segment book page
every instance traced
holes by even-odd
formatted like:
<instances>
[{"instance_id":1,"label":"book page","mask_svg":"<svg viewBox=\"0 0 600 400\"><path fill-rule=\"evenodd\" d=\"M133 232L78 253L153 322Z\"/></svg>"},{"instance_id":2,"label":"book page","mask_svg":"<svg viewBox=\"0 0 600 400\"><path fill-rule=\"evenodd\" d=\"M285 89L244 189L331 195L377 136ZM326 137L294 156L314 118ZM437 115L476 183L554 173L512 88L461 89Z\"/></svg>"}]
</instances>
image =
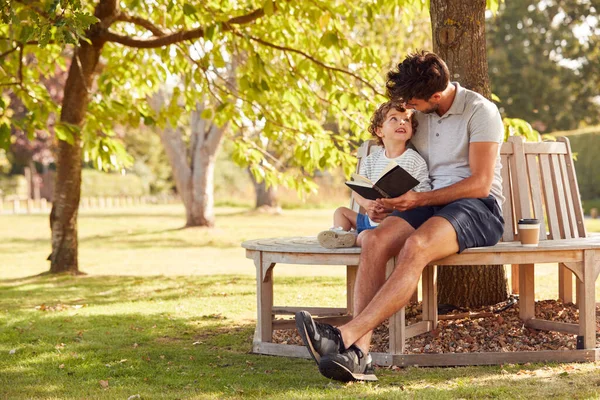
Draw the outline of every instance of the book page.
<instances>
[{"instance_id":1,"label":"book page","mask_svg":"<svg viewBox=\"0 0 600 400\"><path fill-rule=\"evenodd\" d=\"M363 176L356 174L353 173L352 176L351 175L353 181L357 182L361 182L369 184L369 186L372 186L373 184L374 183L367 178Z\"/></svg>"},{"instance_id":2,"label":"book page","mask_svg":"<svg viewBox=\"0 0 600 400\"><path fill-rule=\"evenodd\" d=\"M364 182L366 181L346 181L346 184L353 186L358 186L371 188L374 186L369 182L371 181Z\"/></svg>"}]
</instances>

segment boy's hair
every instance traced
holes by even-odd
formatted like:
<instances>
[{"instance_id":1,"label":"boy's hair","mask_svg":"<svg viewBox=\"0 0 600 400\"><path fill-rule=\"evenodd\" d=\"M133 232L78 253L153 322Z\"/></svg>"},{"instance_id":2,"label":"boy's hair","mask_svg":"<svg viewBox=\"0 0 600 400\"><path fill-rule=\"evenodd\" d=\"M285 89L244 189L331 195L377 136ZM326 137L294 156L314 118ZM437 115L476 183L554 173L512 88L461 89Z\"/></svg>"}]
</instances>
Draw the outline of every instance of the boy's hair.
<instances>
[{"instance_id":1,"label":"boy's hair","mask_svg":"<svg viewBox=\"0 0 600 400\"><path fill-rule=\"evenodd\" d=\"M395 100L400 99L405 102L411 99L429 100L433 94L444 90L447 86L449 82L449 71L445 62L437 55L431 52L422 51L417 53L409 54L394 70L388 71L386 85L388 97Z\"/></svg>"},{"instance_id":2,"label":"boy's hair","mask_svg":"<svg viewBox=\"0 0 600 400\"><path fill-rule=\"evenodd\" d=\"M408 111L402 102L395 100L390 100L380 105L373 115L368 131L373 135L379 146L384 146L382 138L377 135L377 129L382 127L388 112L392 109L402 112ZM413 117L413 113L409 112L409 116L411 123L412 127L412 131L413 137L416 132L418 125L418 121Z\"/></svg>"}]
</instances>

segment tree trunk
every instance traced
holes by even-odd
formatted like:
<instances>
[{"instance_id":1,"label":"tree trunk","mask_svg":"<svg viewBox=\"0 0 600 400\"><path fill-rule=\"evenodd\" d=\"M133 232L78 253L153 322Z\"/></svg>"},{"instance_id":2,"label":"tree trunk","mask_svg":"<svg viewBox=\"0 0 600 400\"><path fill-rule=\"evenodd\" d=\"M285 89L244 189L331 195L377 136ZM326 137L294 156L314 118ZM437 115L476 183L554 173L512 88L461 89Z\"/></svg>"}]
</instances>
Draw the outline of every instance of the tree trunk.
<instances>
[{"instance_id":1,"label":"tree trunk","mask_svg":"<svg viewBox=\"0 0 600 400\"><path fill-rule=\"evenodd\" d=\"M214 171L217 152L227 126L219 127L211 122L207 125L208 121L201 118L203 105L198 104L196 110L192 112L190 119L191 133L189 150L185 144L183 138L183 128L173 128L168 126L159 134L172 168L177 190L181 197L186 211L186 227L214 227ZM162 90L151 98L150 102L154 110L158 112L166 101L166 94Z\"/></svg>"},{"instance_id":2,"label":"tree trunk","mask_svg":"<svg viewBox=\"0 0 600 400\"><path fill-rule=\"evenodd\" d=\"M447 64L450 71L451 80L458 81L462 86L477 92L489 99L491 95L487 65L485 34L485 0L465 2L460 0L431 0L430 14L432 23L434 50ZM503 265L490 266L465 267L457 266L440 266L438 270L438 303L443 304L450 304L461 307L475 307L495 304L508 298L507 282Z\"/></svg>"},{"instance_id":3,"label":"tree trunk","mask_svg":"<svg viewBox=\"0 0 600 400\"><path fill-rule=\"evenodd\" d=\"M52 252L49 258L51 264L50 273L69 272L75 274L79 273L78 258L78 247L77 220L81 186L81 165L82 161L81 138L80 134L74 132L72 145L62 140L58 142L56 160L56 170L52 211L50 215L50 222L52 233ZM96 67L105 41L100 36L102 22L92 26L89 30L87 36L92 44L82 40L74 51L65 86L61 112L60 121L81 127L84 120ZM94 14L102 21L112 18L117 8L116 0L103 0L98 3Z\"/></svg>"},{"instance_id":4,"label":"tree trunk","mask_svg":"<svg viewBox=\"0 0 600 400\"><path fill-rule=\"evenodd\" d=\"M256 197L255 208L265 207L277 209L278 207L277 196L277 192L276 188L272 185L268 187L264 179L261 183L257 182L252 173L248 171L251 179L253 183L255 190Z\"/></svg>"}]
</instances>

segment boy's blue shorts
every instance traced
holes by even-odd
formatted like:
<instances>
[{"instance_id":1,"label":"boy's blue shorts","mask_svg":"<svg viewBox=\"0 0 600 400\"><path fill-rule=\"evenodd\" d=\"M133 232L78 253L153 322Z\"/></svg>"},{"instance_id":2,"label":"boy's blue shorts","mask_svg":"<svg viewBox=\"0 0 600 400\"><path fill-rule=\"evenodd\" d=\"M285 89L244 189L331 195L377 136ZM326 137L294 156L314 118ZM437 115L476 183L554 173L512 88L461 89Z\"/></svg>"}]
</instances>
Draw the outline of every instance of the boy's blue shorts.
<instances>
[{"instance_id":1,"label":"boy's blue shorts","mask_svg":"<svg viewBox=\"0 0 600 400\"><path fill-rule=\"evenodd\" d=\"M365 214L359 213L358 212L356 221L357 229L357 233L360 233L365 230L374 229L376 226L371 225L370 221L367 215Z\"/></svg>"}]
</instances>

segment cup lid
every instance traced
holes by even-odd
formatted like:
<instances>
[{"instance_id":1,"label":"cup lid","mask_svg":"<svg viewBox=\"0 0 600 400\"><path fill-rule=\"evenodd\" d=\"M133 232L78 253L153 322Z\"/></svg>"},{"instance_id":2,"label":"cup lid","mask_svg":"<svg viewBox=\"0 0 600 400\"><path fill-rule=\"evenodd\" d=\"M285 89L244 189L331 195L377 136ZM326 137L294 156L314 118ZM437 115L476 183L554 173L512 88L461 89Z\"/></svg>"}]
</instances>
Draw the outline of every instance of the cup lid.
<instances>
[{"instance_id":1,"label":"cup lid","mask_svg":"<svg viewBox=\"0 0 600 400\"><path fill-rule=\"evenodd\" d=\"M520 219L519 221L518 219L518 224L522 224L526 225L533 224L538 224L539 222L539 220L537 219Z\"/></svg>"}]
</instances>

